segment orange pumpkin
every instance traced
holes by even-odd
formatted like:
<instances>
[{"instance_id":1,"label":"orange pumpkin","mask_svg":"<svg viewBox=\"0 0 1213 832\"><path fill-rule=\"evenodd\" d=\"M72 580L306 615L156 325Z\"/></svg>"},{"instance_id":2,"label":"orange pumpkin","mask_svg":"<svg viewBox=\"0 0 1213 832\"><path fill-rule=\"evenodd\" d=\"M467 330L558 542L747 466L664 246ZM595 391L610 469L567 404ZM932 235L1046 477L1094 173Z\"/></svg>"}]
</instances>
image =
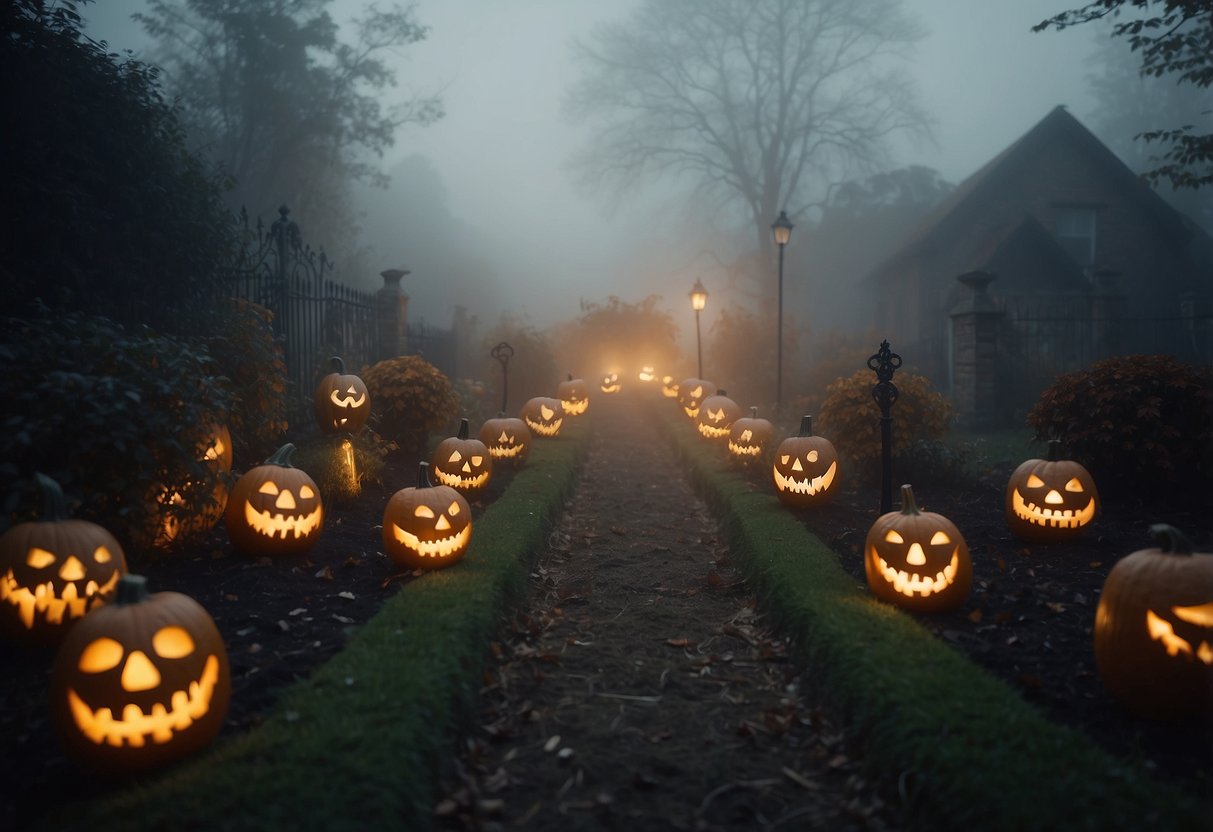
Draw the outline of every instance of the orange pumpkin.
<instances>
[{"instance_id":1,"label":"orange pumpkin","mask_svg":"<svg viewBox=\"0 0 1213 832\"><path fill-rule=\"evenodd\" d=\"M251 554L276 556L303 554L317 542L323 529L324 511L317 485L307 473L290 465L289 459L296 446L288 442L261 465L253 468L239 478L231 490L225 511L226 528L235 549Z\"/></svg>"},{"instance_id":2,"label":"orange pumpkin","mask_svg":"<svg viewBox=\"0 0 1213 832\"><path fill-rule=\"evenodd\" d=\"M918 612L940 612L955 609L966 599L971 585L971 563L966 542L956 526L945 517L937 513L920 511L916 505L911 485L901 486L902 509L879 517L871 527L865 541L865 573L872 592L879 599Z\"/></svg>"},{"instance_id":3,"label":"orange pumpkin","mask_svg":"<svg viewBox=\"0 0 1213 832\"><path fill-rule=\"evenodd\" d=\"M469 438L469 419L462 418L457 436L444 438L436 448L431 460L431 466L436 478L441 484L450 486L466 496L483 492L490 482L492 473L492 457L485 443L478 439Z\"/></svg>"},{"instance_id":4,"label":"orange pumpkin","mask_svg":"<svg viewBox=\"0 0 1213 832\"><path fill-rule=\"evenodd\" d=\"M1149 529L1159 545L1134 552L1115 563L1107 576L1098 603L1093 634L1096 665L1102 681L1115 698L1135 713L1151 719L1174 719L1200 715L1213 716L1213 554L1193 552L1191 543L1176 528L1159 523Z\"/></svg>"},{"instance_id":5,"label":"orange pumpkin","mask_svg":"<svg viewBox=\"0 0 1213 832\"><path fill-rule=\"evenodd\" d=\"M323 377L314 389L313 402L317 423L322 431L330 433L355 433L365 424L370 414L371 404L367 387L359 376L345 373L344 363L340 357L334 356L330 359L332 371Z\"/></svg>"},{"instance_id":6,"label":"orange pumpkin","mask_svg":"<svg viewBox=\"0 0 1213 832\"><path fill-rule=\"evenodd\" d=\"M548 397L533 397L524 404L521 410L520 415L528 428L534 436L542 438L551 438L559 434L563 421L563 407L560 399Z\"/></svg>"},{"instance_id":7,"label":"orange pumpkin","mask_svg":"<svg viewBox=\"0 0 1213 832\"><path fill-rule=\"evenodd\" d=\"M751 407L749 416L736 419L730 427L728 445L730 455L743 461L754 461L761 456L773 436L774 426L769 420L757 417L757 407Z\"/></svg>"},{"instance_id":8,"label":"orange pumpkin","mask_svg":"<svg viewBox=\"0 0 1213 832\"><path fill-rule=\"evenodd\" d=\"M732 423L741 416L741 407L727 395L726 391L721 390L716 393L703 399L696 417L696 427L701 436L709 439L720 440L727 440Z\"/></svg>"},{"instance_id":9,"label":"orange pumpkin","mask_svg":"<svg viewBox=\"0 0 1213 832\"><path fill-rule=\"evenodd\" d=\"M531 433L522 419L515 417L508 417L502 412L496 417L485 421L478 434L480 439L485 445L495 464L522 465L527 457L533 440Z\"/></svg>"},{"instance_id":10,"label":"orange pumpkin","mask_svg":"<svg viewBox=\"0 0 1213 832\"><path fill-rule=\"evenodd\" d=\"M561 402L564 414L571 416L581 415L588 410L589 402L588 387L583 379L575 378L569 373L566 380L559 384L557 390L557 397Z\"/></svg>"},{"instance_id":11,"label":"orange pumpkin","mask_svg":"<svg viewBox=\"0 0 1213 832\"><path fill-rule=\"evenodd\" d=\"M777 496L782 503L794 507L806 507L820 504L829 500L835 492L838 479L838 461L836 449L829 440L813 434L812 415L803 415L798 435L783 439L775 451L772 469L772 474Z\"/></svg>"},{"instance_id":12,"label":"orange pumpkin","mask_svg":"<svg viewBox=\"0 0 1213 832\"><path fill-rule=\"evenodd\" d=\"M704 399L715 394L717 390L716 385L712 382L692 377L682 380L677 387L677 400L679 406L687 417L693 420L697 418L700 407Z\"/></svg>"},{"instance_id":13,"label":"orange pumpkin","mask_svg":"<svg viewBox=\"0 0 1213 832\"><path fill-rule=\"evenodd\" d=\"M472 531L471 512L468 502L457 490L444 485L433 485L428 478L428 463L422 462L419 466L417 486L398 490L389 500L384 510L382 532L385 551L394 562L408 569L435 569L447 567L462 558L468 547Z\"/></svg>"},{"instance_id":14,"label":"orange pumpkin","mask_svg":"<svg viewBox=\"0 0 1213 832\"><path fill-rule=\"evenodd\" d=\"M1005 516L1012 533L1022 540L1033 542L1045 542L1071 540L1083 534L1091 525L1097 515L1099 500L1094 481L1087 469L1076 461L1061 459L1059 440L1050 440L1046 460L1030 459L1018 466L1009 478L1005 500Z\"/></svg>"}]
</instances>

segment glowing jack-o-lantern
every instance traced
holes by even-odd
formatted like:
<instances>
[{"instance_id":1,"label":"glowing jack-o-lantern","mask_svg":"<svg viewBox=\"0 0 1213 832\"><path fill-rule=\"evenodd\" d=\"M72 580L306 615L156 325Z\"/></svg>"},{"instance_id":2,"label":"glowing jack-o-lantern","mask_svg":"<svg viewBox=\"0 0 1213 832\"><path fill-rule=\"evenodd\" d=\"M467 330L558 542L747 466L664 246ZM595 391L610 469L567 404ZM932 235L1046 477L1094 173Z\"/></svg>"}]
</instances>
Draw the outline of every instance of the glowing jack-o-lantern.
<instances>
[{"instance_id":1,"label":"glowing jack-o-lantern","mask_svg":"<svg viewBox=\"0 0 1213 832\"><path fill-rule=\"evenodd\" d=\"M232 488L225 511L225 522L232 544L236 549L250 554L267 555L296 555L307 551L318 541L323 527L324 511L317 485L307 473L290 465L289 459L296 446L287 443L261 465L255 467L240 477Z\"/></svg>"},{"instance_id":2,"label":"glowing jack-o-lantern","mask_svg":"<svg viewBox=\"0 0 1213 832\"><path fill-rule=\"evenodd\" d=\"M589 403L588 387L583 379L573 377L571 373L567 375L567 379L559 384L557 390L557 397L560 401L565 415L574 416L580 415L588 411Z\"/></svg>"},{"instance_id":3,"label":"glowing jack-o-lantern","mask_svg":"<svg viewBox=\"0 0 1213 832\"><path fill-rule=\"evenodd\" d=\"M696 427L701 436L715 440L727 440L732 424L740 417L742 412L740 406L727 395L726 391L720 390L715 394L703 399L696 417Z\"/></svg>"},{"instance_id":4,"label":"glowing jack-o-lantern","mask_svg":"<svg viewBox=\"0 0 1213 832\"><path fill-rule=\"evenodd\" d=\"M681 381L678 386L677 401L684 414L693 421L697 418L701 404L708 397L716 394L717 386L712 382L696 378L688 378Z\"/></svg>"},{"instance_id":5,"label":"glowing jack-o-lantern","mask_svg":"<svg viewBox=\"0 0 1213 832\"><path fill-rule=\"evenodd\" d=\"M1018 466L1009 478L1005 500L1005 517L1012 532L1021 539L1034 542L1064 541L1074 539L1088 529L1096 517L1099 501L1094 481L1087 469L1078 462L1060 458L1060 441L1050 440L1047 459L1030 459Z\"/></svg>"},{"instance_id":6,"label":"glowing jack-o-lantern","mask_svg":"<svg viewBox=\"0 0 1213 832\"><path fill-rule=\"evenodd\" d=\"M534 436L544 438L556 437L559 433L563 422L563 409L560 399L548 397L535 397L528 400L521 409L520 416Z\"/></svg>"},{"instance_id":7,"label":"glowing jack-o-lantern","mask_svg":"<svg viewBox=\"0 0 1213 832\"><path fill-rule=\"evenodd\" d=\"M232 441L230 432L226 425L212 425L207 431L207 435L202 448L201 459L216 466L223 472L228 472L232 469L233 456Z\"/></svg>"},{"instance_id":8,"label":"glowing jack-o-lantern","mask_svg":"<svg viewBox=\"0 0 1213 832\"><path fill-rule=\"evenodd\" d=\"M485 490L491 479L492 471L492 457L485 443L477 438L469 438L469 419L462 418L457 436L444 438L436 448L431 460L431 467L438 482L451 487L465 495L477 494Z\"/></svg>"},{"instance_id":9,"label":"glowing jack-o-lantern","mask_svg":"<svg viewBox=\"0 0 1213 832\"><path fill-rule=\"evenodd\" d=\"M658 379L657 378L655 367L651 365L643 365L638 373L638 380L643 383L650 384Z\"/></svg>"},{"instance_id":10,"label":"glowing jack-o-lantern","mask_svg":"<svg viewBox=\"0 0 1213 832\"><path fill-rule=\"evenodd\" d=\"M736 419L731 426L728 435L728 449L731 456L744 461L751 461L759 458L772 438L774 430L773 424L769 420L757 417L757 407L751 407L749 416Z\"/></svg>"},{"instance_id":11,"label":"glowing jack-o-lantern","mask_svg":"<svg viewBox=\"0 0 1213 832\"><path fill-rule=\"evenodd\" d=\"M155 768L196 752L211 742L224 724L230 700L230 670L223 640L210 614L192 598L177 592L148 593L143 576L124 575L114 601L93 611L68 634L57 654L50 687L52 715L65 752L98 774L127 773Z\"/></svg>"},{"instance_id":12,"label":"glowing jack-o-lantern","mask_svg":"<svg viewBox=\"0 0 1213 832\"><path fill-rule=\"evenodd\" d=\"M879 517L871 527L865 541L865 573L872 592L879 599L917 612L940 612L955 609L966 599L971 583L971 563L966 542L955 525L945 517L937 513L920 511L916 505L911 485L901 486L902 509Z\"/></svg>"},{"instance_id":13,"label":"glowing jack-o-lantern","mask_svg":"<svg viewBox=\"0 0 1213 832\"><path fill-rule=\"evenodd\" d=\"M617 372L609 372L604 374L600 382L600 389L603 393L610 394L618 393L621 389L622 385L619 376Z\"/></svg>"},{"instance_id":14,"label":"glowing jack-o-lantern","mask_svg":"<svg viewBox=\"0 0 1213 832\"><path fill-rule=\"evenodd\" d=\"M494 464L520 465L525 461L533 441L531 433L522 419L514 417L508 417L502 412L496 417L485 421L479 432L479 438L486 446Z\"/></svg>"},{"instance_id":15,"label":"glowing jack-o-lantern","mask_svg":"<svg viewBox=\"0 0 1213 832\"><path fill-rule=\"evenodd\" d=\"M120 578L127 570L124 552L115 538L104 528L91 522L69 517L64 496L58 483L45 475L35 474L43 499L43 506L39 519L13 525L0 538L0 630L15 642L31 646L50 646L55 644L92 609L105 603L114 596Z\"/></svg>"},{"instance_id":16,"label":"glowing jack-o-lantern","mask_svg":"<svg viewBox=\"0 0 1213 832\"><path fill-rule=\"evenodd\" d=\"M671 375L666 375L662 377L662 395L666 398L677 399L679 391L679 385L675 378Z\"/></svg>"},{"instance_id":17,"label":"glowing jack-o-lantern","mask_svg":"<svg viewBox=\"0 0 1213 832\"><path fill-rule=\"evenodd\" d=\"M1160 545L1134 552L1115 563L1105 580L1098 603L1093 634L1096 664L1103 683L1114 696L1135 714L1155 719L1173 719L1198 715L1213 716L1213 554L1193 552L1191 543L1176 528L1159 523L1149 529Z\"/></svg>"},{"instance_id":18,"label":"glowing jack-o-lantern","mask_svg":"<svg viewBox=\"0 0 1213 832\"><path fill-rule=\"evenodd\" d=\"M165 486L154 489L152 497L156 504L156 510L153 514L153 527L148 535L151 544L159 548L168 548L181 541L213 529L223 516L229 491L225 474L231 471L233 455L230 432L225 425L210 425L199 447L198 459L216 472L213 486L205 503L200 509L190 512L186 507L187 500L183 492L189 493L191 485L187 484L185 488ZM198 483L200 489L204 483Z\"/></svg>"},{"instance_id":19,"label":"glowing jack-o-lantern","mask_svg":"<svg viewBox=\"0 0 1213 832\"><path fill-rule=\"evenodd\" d=\"M812 415L803 415L801 421L798 435L783 439L775 451L772 474L777 496L784 504L795 507L805 507L820 504L829 500L837 490L839 475L837 452L830 440L813 434Z\"/></svg>"},{"instance_id":20,"label":"glowing jack-o-lantern","mask_svg":"<svg viewBox=\"0 0 1213 832\"><path fill-rule=\"evenodd\" d=\"M383 515L382 534L386 553L396 563L408 569L436 569L448 566L459 560L466 552L472 532L471 512L468 502L459 492L448 486L431 484L428 477L428 464L423 462L419 465L418 486L400 489L389 499Z\"/></svg>"},{"instance_id":21,"label":"glowing jack-o-lantern","mask_svg":"<svg viewBox=\"0 0 1213 832\"><path fill-rule=\"evenodd\" d=\"M340 357L334 356L330 359L332 371L321 379L314 390L313 403L318 424L322 431L330 433L355 433L365 424L370 414L371 406L369 394L366 385L359 376L345 373L344 363Z\"/></svg>"}]
</instances>

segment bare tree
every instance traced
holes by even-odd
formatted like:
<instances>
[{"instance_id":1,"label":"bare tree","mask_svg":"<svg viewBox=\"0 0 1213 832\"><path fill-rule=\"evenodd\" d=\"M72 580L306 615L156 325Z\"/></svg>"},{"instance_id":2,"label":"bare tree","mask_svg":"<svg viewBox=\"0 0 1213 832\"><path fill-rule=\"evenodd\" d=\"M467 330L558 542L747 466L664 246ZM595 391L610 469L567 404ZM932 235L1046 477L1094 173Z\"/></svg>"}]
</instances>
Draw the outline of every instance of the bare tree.
<instances>
[{"instance_id":1,"label":"bare tree","mask_svg":"<svg viewBox=\"0 0 1213 832\"><path fill-rule=\"evenodd\" d=\"M926 133L928 123L902 65L922 31L901 10L899 0L646 0L628 21L601 26L572 48L584 71L566 95L566 111L574 122L593 126L593 139L571 162L586 186L614 185L617 193L659 177L690 178L702 195L745 206L760 249L769 247L770 224L783 208L794 221L825 202L832 184L876 168L885 160L886 141L897 132Z\"/></svg>"}]
</instances>

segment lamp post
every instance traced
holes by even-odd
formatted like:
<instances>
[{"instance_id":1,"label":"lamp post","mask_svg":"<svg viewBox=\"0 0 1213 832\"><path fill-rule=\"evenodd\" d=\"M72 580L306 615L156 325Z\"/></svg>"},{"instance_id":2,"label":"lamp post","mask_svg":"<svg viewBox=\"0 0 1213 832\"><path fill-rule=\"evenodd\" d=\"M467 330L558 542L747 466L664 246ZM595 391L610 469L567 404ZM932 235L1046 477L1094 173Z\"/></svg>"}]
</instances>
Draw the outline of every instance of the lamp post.
<instances>
[{"instance_id":1,"label":"lamp post","mask_svg":"<svg viewBox=\"0 0 1213 832\"><path fill-rule=\"evenodd\" d=\"M779 215L771 227L774 241L779 250L778 269L777 333L777 359L776 406L777 410L782 406L782 327L783 285L783 273L784 249L790 240L793 225L789 220L785 211L781 210Z\"/></svg>"},{"instance_id":2,"label":"lamp post","mask_svg":"<svg viewBox=\"0 0 1213 832\"><path fill-rule=\"evenodd\" d=\"M695 312L698 366L697 377L702 379L702 354L700 334L700 312L705 308L708 297L708 293L698 277L690 294L692 308Z\"/></svg>"}]
</instances>

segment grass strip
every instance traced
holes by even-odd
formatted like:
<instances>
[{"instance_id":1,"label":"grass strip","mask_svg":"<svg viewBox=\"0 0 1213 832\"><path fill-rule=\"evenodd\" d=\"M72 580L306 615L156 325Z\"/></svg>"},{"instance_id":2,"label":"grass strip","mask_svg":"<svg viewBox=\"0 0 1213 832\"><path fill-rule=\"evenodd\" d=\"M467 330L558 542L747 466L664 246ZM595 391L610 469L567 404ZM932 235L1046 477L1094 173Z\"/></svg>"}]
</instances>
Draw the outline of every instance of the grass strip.
<instances>
[{"instance_id":1,"label":"grass strip","mask_svg":"<svg viewBox=\"0 0 1213 832\"><path fill-rule=\"evenodd\" d=\"M345 648L308 678L285 692L268 721L165 773L105 798L59 813L47 828L103 830L133 829L309 829L344 830L429 828L438 781L451 756L451 745L476 696L488 645L500 629L501 616L522 589L573 484L588 446L590 427L583 417L563 430L560 438L539 441L507 490L475 521L470 549L460 563L411 581L351 637Z\"/></svg>"},{"instance_id":2,"label":"grass strip","mask_svg":"<svg viewBox=\"0 0 1213 832\"><path fill-rule=\"evenodd\" d=\"M1001 830L1052 829L1079 830L1210 830L1209 807L1169 784L1160 783L1132 763L1110 756L1082 733L1052 723L1010 687L986 673L893 606L879 602L839 564L837 555L787 510L772 493L757 491L715 447L709 447L675 411L655 413L655 421L673 444L700 491L725 528L730 546L757 597L793 641L826 699L861 736L866 764L903 790L911 821L923 828Z\"/></svg>"}]
</instances>

